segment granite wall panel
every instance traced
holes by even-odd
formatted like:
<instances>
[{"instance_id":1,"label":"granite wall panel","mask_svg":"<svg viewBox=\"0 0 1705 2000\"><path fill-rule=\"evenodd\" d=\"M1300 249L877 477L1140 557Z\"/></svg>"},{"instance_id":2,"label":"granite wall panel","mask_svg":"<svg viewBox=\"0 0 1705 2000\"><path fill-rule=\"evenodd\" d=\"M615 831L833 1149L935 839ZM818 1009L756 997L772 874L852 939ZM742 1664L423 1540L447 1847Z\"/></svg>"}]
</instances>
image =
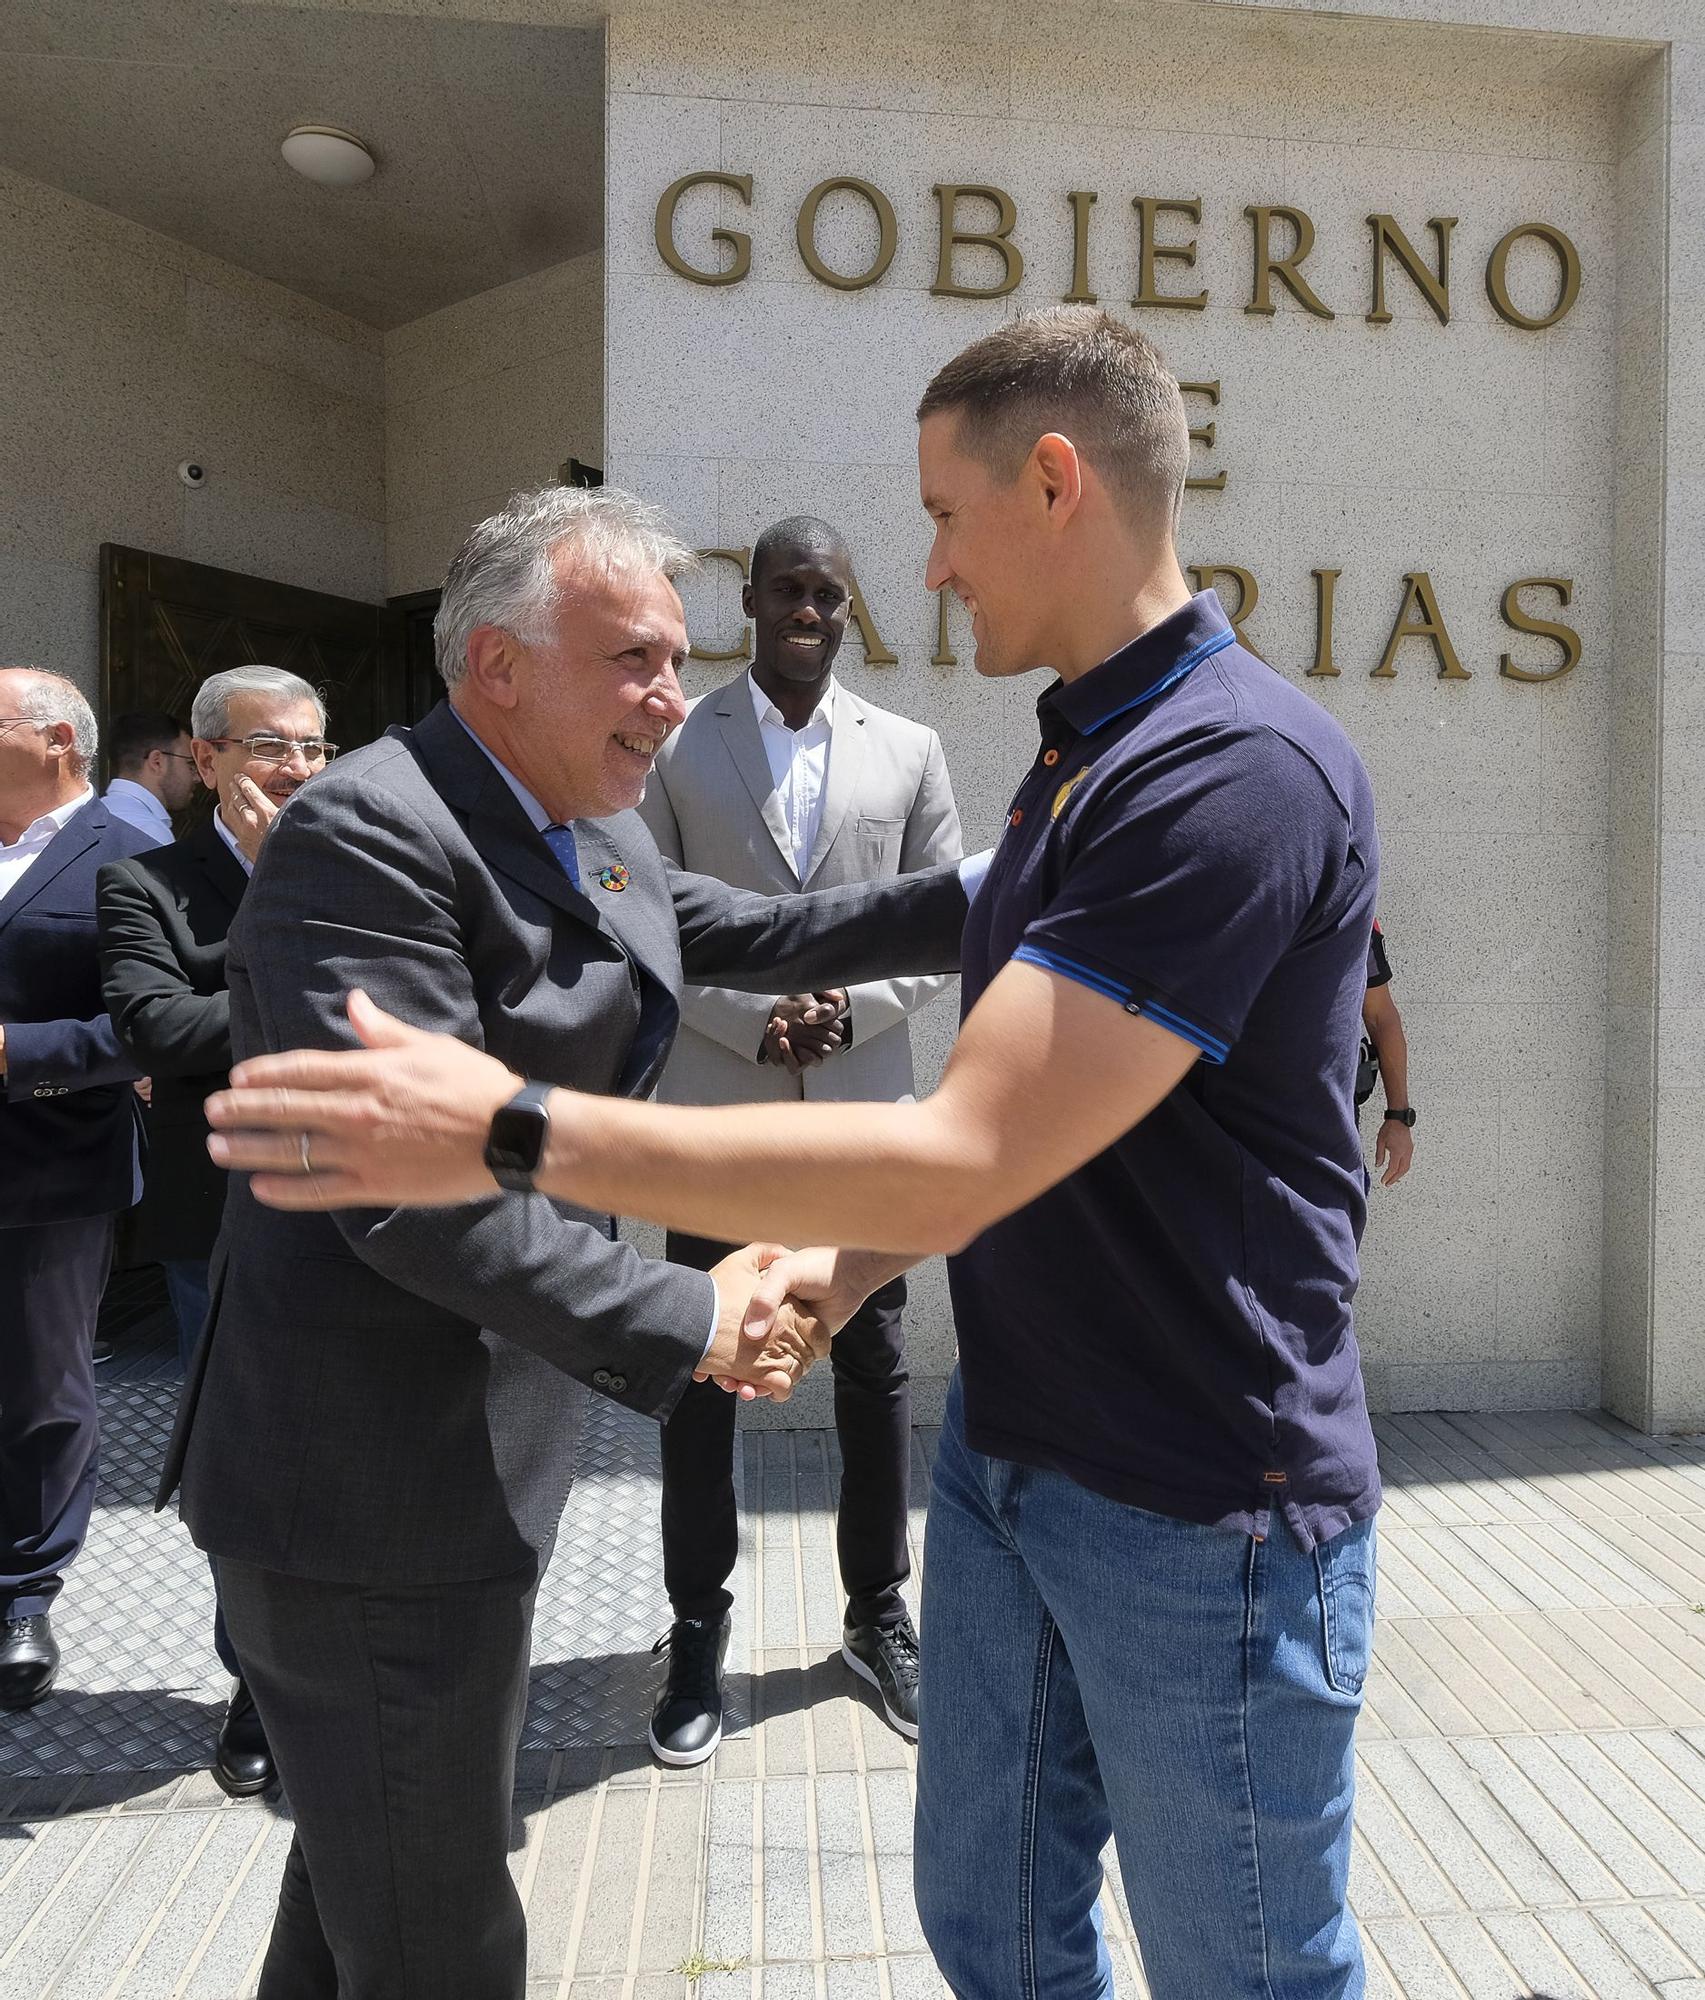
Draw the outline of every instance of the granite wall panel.
<instances>
[{"instance_id":1,"label":"granite wall panel","mask_svg":"<svg viewBox=\"0 0 1705 2000\"><path fill-rule=\"evenodd\" d=\"M879 45L815 47L743 35L737 16L676 28L630 12L611 25L606 416L611 474L672 505L714 546L741 546L780 512L817 511L849 530L866 598L899 665L870 669L849 640L848 682L941 730L970 830L986 835L1029 756L1034 687L979 682L962 634L958 666L934 667L935 608L920 584L928 531L916 503L912 406L933 368L982 330L1071 286L1071 189L1092 189L1090 280L1102 299L1159 339L1183 378L1220 380L1216 441L1197 460L1229 474L1224 491L1189 494L1181 537L1186 561L1246 566L1260 584L1249 637L1346 723L1373 771L1387 853L1383 913L1411 1039L1419 1147L1409 1182L1374 1194L1358 1323L1376 1390L1397 1400L1595 1399L1605 1302L1606 1010L1611 944L1613 594L1621 406L1652 392L1618 330L1643 312L1622 269L1640 169L1620 170L1635 60L1517 36L1431 37L1422 63L1412 27L1190 9L1190 46L1179 9L993 26L951 74L920 15L903 79ZM935 298L935 184L988 181L1014 196L1026 275L1012 295L985 300ZM801 197L837 173L868 178L894 203L897 251L879 283L848 293L814 280L793 242ZM1490 247L1516 222L1553 220L1580 246L1584 277L1577 307L1556 330L1522 333L1496 315L1483 282ZM1249 314L1249 202L1298 204L1317 225L1307 272L1337 317L1317 320L1280 291L1271 318ZM710 168L753 175L752 199L701 189L680 206L676 241L708 265L713 226L750 236L751 275L726 287L692 286L663 266L651 237L657 195L680 174ZM1429 255L1428 216L1454 215L1450 325L1442 326L1407 276L1389 272L1390 324L1370 325L1369 213L1391 211ZM1505 586L1531 574L1571 576L1584 662L1570 678L1542 687L1499 675L1501 653L1543 670L1555 649L1513 635L1499 613ZM1197 242L1195 266L1163 265L1163 290L1210 294L1205 311L1133 309L1137 194L1202 198L1201 224L1169 217L1168 240ZM1411 572L1428 571L1470 680L1442 681L1425 642L1405 642L1394 680L1372 680ZM819 250L838 270L858 271L876 246L867 204L835 196L820 211ZM738 632L737 575L720 564L688 600L692 625L726 646ZM952 1346L939 1284L925 1279L912 1318L919 1377L939 1380ZM1318 567L1338 567L1334 678L1311 678ZM1544 296L1552 273L1533 256L1510 266L1522 298ZM1526 1106L1553 1089L1567 1095L1537 1138ZM952 1020L938 1008L919 1038L937 1056ZM1001 270L994 253L962 252L965 279ZM740 670L728 664L695 670L700 688Z\"/></svg>"},{"instance_id":2,"label":"granite wall panel","mask_svg":"<svg viewBox=\"0 0 1705 2000\"><path fill-rule=\"evenodd\" d=\"M603 267L601 253L589 253L400 327L384 335L387 591L392 596L436 587L467 529L517 489L552 481L571 456L597 467L604 460Z\"/></svg>"},{"instance_id":3,"label":"granite wall panel","mask_svg":"<svg viewBox=\"0 0 1705 2000\"><path fill-rule=\"evenodd\" d=\"M0 173L0 318L4 318L5 422L0 427L0 657L48 664L93 691L98 673L98 549L109 540L373 601L383 589L383 416L380 337L370 329L205 254L10 172ZM175 468L190 457L208 467L206 487L186 489Z\"/></svg>"}]
</instances>

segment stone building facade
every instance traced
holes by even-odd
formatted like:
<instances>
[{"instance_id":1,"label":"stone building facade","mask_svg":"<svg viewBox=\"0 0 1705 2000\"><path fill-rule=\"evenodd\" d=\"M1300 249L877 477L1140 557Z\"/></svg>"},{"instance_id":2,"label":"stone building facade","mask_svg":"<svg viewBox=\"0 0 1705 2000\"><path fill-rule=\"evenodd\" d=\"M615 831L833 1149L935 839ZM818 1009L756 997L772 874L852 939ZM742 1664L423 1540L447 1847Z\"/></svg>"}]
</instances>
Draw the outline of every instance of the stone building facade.
<instances>
[{"instance_id":1,"label":"stone building facade","mask_svg":"<svg viewBox=\"0 0 1705 2000\"><path fill-rule=\"evenodd\" d=\"M0 149L0 261L10 417L0 432L0 655L37 657L95 684L98 547L115 541L376 602L432 587L469 520L574 455L666 505L711 560L690 593L695 693L739 670L741 552L781 513L819 512L849 533L867 617L843 664L858 691L940 729L972 837L991 838L1032 741L1034 685L979 682L966 629L925 592L910 411L936 364L1010 313L1091 294L1156 337L1189 389L1199 435L1182 550L1264 655L1343 720L1373 772L1386 857L1382 914L1411 1041L1416 1170L1373 1201L1358 1318L1374 1400L1386 1407L1597 1405L1654 1429L1705 1425L1705 1312L1694 1270L1705 1198L1705 363L1705 15L1692 0L1337 0L1316 6L1129 4L577 5L561 0L176 7L165 51L111 11L59 0L0 32L10 90L32 93ZM146 65L194 103L225 85L264 122L391 123L373 183L302 222L258 166L218 219L119 85ZM944 1287L924 1273L912 1316L919 1378L938 1389L952 1354ZM427 183L436 104L495 220L483 230L452 159ZM937 1062L953 1031L943 1003L918 1028ZM191 452L211 467L205 492L171 476ZM148 172L100 172L124 142Z\"/></svg>"}]
</instances>

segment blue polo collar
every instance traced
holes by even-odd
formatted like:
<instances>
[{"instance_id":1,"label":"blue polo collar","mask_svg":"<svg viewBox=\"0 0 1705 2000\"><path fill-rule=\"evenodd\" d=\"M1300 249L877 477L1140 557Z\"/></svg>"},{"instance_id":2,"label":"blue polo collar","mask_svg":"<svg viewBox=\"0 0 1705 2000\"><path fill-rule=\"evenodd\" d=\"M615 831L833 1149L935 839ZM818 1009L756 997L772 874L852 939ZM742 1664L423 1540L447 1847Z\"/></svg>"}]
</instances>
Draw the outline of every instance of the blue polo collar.
<instances>
[{"instance_id":1,"label":"blue polo collar","mask_svg":"<svg viewBox=\"0 0 1705 2000\"><path fill-rule=\"evenodd\" d=\"M1091 735L1135 708L1158 697L1209 656L1235 643L1236 635L1215 592L1207 589L1074 682L1056 682L1038 701L1039 717L1045 728L1052 712L1080 735Z\"/></svg>"}]
</instances>

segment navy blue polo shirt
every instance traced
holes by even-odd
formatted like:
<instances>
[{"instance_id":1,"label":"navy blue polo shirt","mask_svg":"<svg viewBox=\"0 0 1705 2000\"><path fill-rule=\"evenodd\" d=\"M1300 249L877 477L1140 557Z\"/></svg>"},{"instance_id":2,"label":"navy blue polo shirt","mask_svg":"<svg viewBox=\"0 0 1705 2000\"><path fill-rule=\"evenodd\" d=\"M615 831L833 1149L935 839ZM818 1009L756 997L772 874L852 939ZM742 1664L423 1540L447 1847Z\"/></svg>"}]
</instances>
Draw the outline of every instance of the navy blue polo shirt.
<instances>
[{"instance_id":1,"label":"navy blue polo shirt","mask_svg":"<svg viewBox=\"0 0 1705 2000\"><path fill-rule=\"evenodd\" d=\"M962 974L964 1011L1015 956L1090 987L1193 1044L1202 1054L1175 1091L1112 1147L979 1238L950 1264L968 1442L981 1453L1055 1469L1107 1497L1176 1517L1265 1535L1276 1508L1304 1549L1376 1511L1380 1489L1351 1318L1367 1184L1351 1105L1379 865L1371 793L1362 763L1340 726L1305 694L1242 647L1209 591L1072 684L1055 683L1038 702L1041 745L967 919Z\"/></svg>"}]
</instances>

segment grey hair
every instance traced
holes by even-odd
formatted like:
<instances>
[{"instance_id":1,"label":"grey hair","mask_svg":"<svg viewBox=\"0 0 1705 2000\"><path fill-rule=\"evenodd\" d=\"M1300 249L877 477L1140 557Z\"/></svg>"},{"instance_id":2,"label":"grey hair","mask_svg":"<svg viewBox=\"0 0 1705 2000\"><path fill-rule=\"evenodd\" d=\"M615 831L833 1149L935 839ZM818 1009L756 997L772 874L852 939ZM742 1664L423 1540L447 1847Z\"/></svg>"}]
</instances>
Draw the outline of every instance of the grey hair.
<instances>
[{"instance_id":1,"label":"grey hair","mask_svg":"<svg viewBox=\"0 0 1705 2000\"><path fill-rule=\"evenodd\" d=\"M606 487L587 489L553 485L515 494L500 511L472 528L449 566L434 626L436 664L446 687L454 689L466 676L468 642L476 628L498 626L526 644L546 644L559 596L552 555L562 545L569 544L609 575L627 572L654 573L673 580L698 568L699 558L675 533L660 509L621 489Z\"/></svg>"},{"instance_id":2,"label":"grey hair","mask_svg":"<svg viewBox=\"0 0 1705 2000\"><path fill-rule=\"evenodd\" d=\"M195 695L191 713L192 736L209 741L230 735L230 704L233 697L245 694L271 695L287 701L305 701L314 704L322 733L327 723L325 704L319 692L308 682L290 671L262 664L249 664L217 673L204 680Z\"/></svg>"},{"instance_id":3,"label":"grey hair","mask_svg":"<svg viewBox=\"0 0 1705 2000\"><path fill-rule=\"evenodd\" d=\"M67 723L73 730L71 760L73 775L84 776L93 768L98 752L99 739L96 718L86 698L71 680L45 670L30 668L17 700L20 717L39 724Z\"/></svg>"}]
</instances>

